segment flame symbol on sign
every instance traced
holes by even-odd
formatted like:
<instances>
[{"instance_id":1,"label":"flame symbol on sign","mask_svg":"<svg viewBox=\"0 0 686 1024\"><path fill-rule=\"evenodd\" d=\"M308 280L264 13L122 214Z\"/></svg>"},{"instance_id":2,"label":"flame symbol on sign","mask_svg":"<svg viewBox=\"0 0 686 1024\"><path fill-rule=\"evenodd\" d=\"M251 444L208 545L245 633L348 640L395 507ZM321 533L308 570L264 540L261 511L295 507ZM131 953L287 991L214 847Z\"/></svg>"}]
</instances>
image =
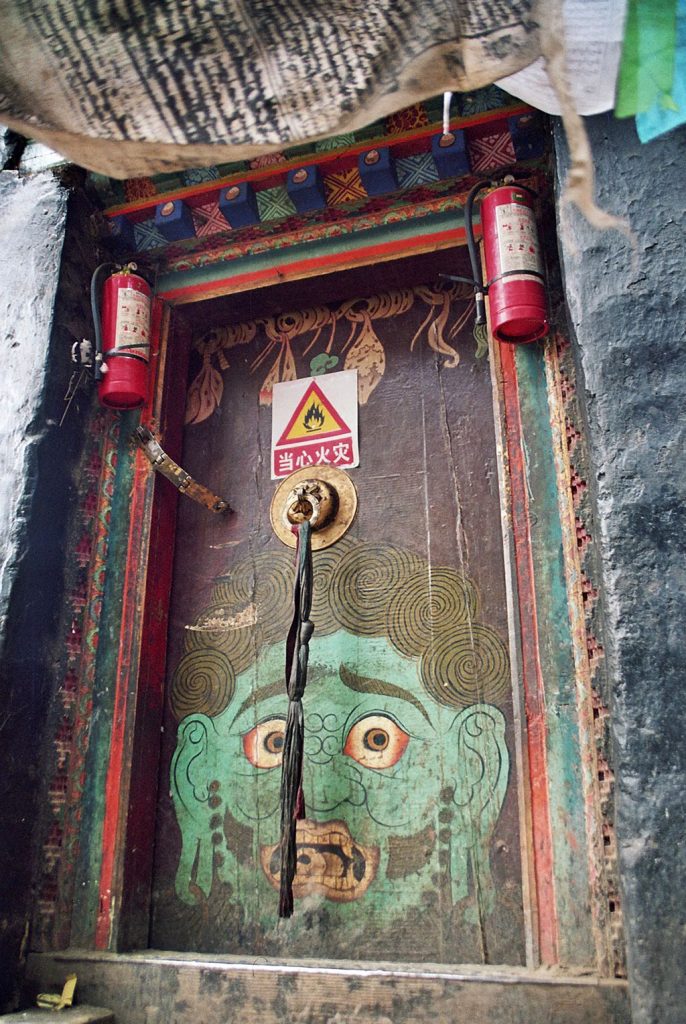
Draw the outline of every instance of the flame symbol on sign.
<instances>
[{"instance_id":1,"label":"flame symbol on sign","mask_svg":"<svg viewBox=\"0 0 686 1024\"><path fill-rule=\"evenodd\" d=\"M324 422L325 417L319 405L313 401L305 414L303 421L304 428L308 431L314 431L320 429Z\"/></svg>"}]
</instances>

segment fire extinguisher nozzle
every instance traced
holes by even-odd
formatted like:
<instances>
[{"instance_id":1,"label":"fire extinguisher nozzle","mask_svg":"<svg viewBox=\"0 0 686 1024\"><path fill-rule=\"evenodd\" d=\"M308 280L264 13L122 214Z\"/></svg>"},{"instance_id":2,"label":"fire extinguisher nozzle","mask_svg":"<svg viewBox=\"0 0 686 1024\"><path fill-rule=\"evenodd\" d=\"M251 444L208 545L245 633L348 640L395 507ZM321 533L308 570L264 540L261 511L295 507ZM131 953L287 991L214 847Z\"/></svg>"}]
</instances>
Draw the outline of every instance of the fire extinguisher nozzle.
<instances>
[{"instance_id":1,"label":"fire extinguisher nozzle","mask_svg":"<svg viewBox=\"0 0 686 1024\"><path fill-rule=\"evenodd\" d=\"M476 293L475 298L475 314L476 312L475 321L476 325L482 325L486 324L485 299L483 293Z\"/></svg>"}]
</instances>

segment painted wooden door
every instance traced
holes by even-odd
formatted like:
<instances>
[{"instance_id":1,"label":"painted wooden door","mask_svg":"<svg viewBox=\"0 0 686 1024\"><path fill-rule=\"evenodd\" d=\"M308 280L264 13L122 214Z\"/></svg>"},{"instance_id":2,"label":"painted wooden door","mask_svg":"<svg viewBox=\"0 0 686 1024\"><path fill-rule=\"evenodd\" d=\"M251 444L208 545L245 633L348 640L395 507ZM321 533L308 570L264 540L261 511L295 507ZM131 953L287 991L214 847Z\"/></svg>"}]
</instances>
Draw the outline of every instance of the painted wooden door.
<instances>
[{"instance_id":1,"label":"painted wooden door","mask_svg":"<svg viewBox=\"0 0 686 1024\"><path fill-rule=\"evenodd\" d=\"M259 293L236 298L233 321L207 331L198 324L188 396L183 463L192 474L229 499L236 512L215 518L189 501L180 502L170 623L165 738L157 832L152 945L159 948L281 956L520 964L524 954L518 787L492 391L488 359L476 353L469 294L405 262L401 272L377 268L369 273L370 284L345 297L341 278L334 298L262 311ZM271 389L275 382L345 369L358 369L360 467L349 472L360 497L353 529L335 545L314 555L314 631L305 699L305 819L299 826L294 918L278 921L279 789L285 713L284 647L292 610L293 553L272 534L268 508L276 485L270 478Z\"/></svg>"}]
</instances>

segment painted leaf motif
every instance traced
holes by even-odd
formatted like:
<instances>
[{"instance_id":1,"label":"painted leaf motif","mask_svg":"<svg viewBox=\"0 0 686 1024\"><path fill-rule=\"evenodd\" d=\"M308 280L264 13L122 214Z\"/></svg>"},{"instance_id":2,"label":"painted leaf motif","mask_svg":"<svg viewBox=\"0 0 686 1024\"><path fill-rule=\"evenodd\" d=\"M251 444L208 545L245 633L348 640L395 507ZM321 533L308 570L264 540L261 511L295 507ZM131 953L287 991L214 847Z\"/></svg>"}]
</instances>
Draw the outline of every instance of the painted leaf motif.
<instances>
[{"instance_id":1,"label":"painted leaf motif","mask_svg":"<svg viewBox=\"0 0 686 1024\"><path fill-rule=\"evenodd\" d=\"M272 366L260 389L259 399L260 405L270 405L272 401L273 386L277 383L284 381L291 381L297 379L297 370L290 342L287 337L282 337L280 349L275 362Z\"/></svg>"},{"instance_id":2,"label":"painted leaf motif","mask_svg":"<svg viewBox=\"0 0 686 1024\"><path fill-rule=\"evenodd\" d=\"M188 391L185 420L186 424L197 424L208 418L220 404L223 393L223 379L221 373L213 367L209 359L206 359L201 370L192 383Z\"/></svg>"},{"instance_id":3,"label":"painted leaf motif","mask_svg":"<svg viewBox=\"0 0 686 1024\"><path fill-rule=\"evenodd\" d=\"M281 335L285 335L290 339L320 328L331 322L334 318L334 313L326 307L313 307L280 315L276 321L276 329Z\"/></svg>"},{"instance_id":4,"label":"painted leaf motif","mask_svg":"<svg viewBox=\"0 0 686 1024\"><path fill-rule=\"evenodd\" d=\"M238 345L242 345L249 344L255 336L257 331L258 322L254 321L245 321L239 324L229 326L226 330L226 336L223 347L228 349Z\"/></svg>"},{"instance_id":5,"label":"painted leaf motif","mask_svg":"<svg viewBox=\"0 0 686 1024\"><path fill-rule=\"evenodd\" d=\"M450 299L449 295L444 295L441 309L437 317L431 323L427 332L428 346L434 351L446 357L444 364L446 368L455 368L459 362L459 355L456 349L445 341L444 333L450 312Z\"/></svg>"},{"instance_id":6,"label":"painted leaf motif","mask_svg":"<svg viewBox=\"0 0 686 1024\"><path fill-rule=\"evenodd\" d=\"M279 350L275 363L273 364L261 386L259 394L259 405L271 405L273 386L280 381L280 376L279 372L282 352Z\"/></svg>"},{"instance_id":7,"label":"painted leaf motif","mask_svg":"<svg viewBox=\"0 0 686 1024\"><path fill-rule=\"evenodd\" d=\"M326 352L320 352L311 359L310 364L310 375L315 376L322 375L335 368L339 361L339 357L335 355L331 355Z\"/></svg>"},{"instance_id":8,"label":"painted leaf motif","mask_svg":"<svg viewBox=\"0 0 686 1024\"><path fill-rule=\"evenodd\" d=\"M414 305L415 294L413 289L403 289L401 290L394 290L371 297L366 301L367 312L372 319L393 317L408 311Z\"/></svg>"},{"instance_id":9,"label":"painted leaf motif","mask_svg":"<svg viewBox=\"0 0 686 1024\"><path fill-rule=\"evenodd\" d=\"M230 349L238 345L248 344L255 336L257 329L257 321L252 320L230 325L222 328L213 328L201 337L196 344L196 348L203 354L209 353L214 354L224 349Z\"/></svg>"},{"instance_id":10,"label":"painted leaf motif","mask_svg":"<svg viewBox=\"0 0 686 1024\"><path fill-rule=\"evenodd\" d=\"M200 394L199 383L200 373L189 386L186 398L185 419L185 424L195 423L198 414L200 410Z\"/></svg>"},{"instance_id":11,"label":"painted leaf motif","mask_svg":"<svg viewBox=\"0 0 686 1024\"><path fill-rule=\"evenodd\" d=\"M385 352L382 344L373 329L369 316L365 314L362 320L360 331L357 338L347 354L344 365L344 369L358 369L358 397L360 404L365 404L383 377L385 370Z\"/></svg>"},{"instance_id":12,"label":"painted leaf motif","mask_svg":"<svg viewBox=\"0 0 686 1024\"><path fill-rule=\"evenodd\" d=\"M284 351L283 370L281 380L284 381L291 381L297 379L297 371L295 361L290 343L287 339L285 342Z\"/></svg>"}]
</instances>

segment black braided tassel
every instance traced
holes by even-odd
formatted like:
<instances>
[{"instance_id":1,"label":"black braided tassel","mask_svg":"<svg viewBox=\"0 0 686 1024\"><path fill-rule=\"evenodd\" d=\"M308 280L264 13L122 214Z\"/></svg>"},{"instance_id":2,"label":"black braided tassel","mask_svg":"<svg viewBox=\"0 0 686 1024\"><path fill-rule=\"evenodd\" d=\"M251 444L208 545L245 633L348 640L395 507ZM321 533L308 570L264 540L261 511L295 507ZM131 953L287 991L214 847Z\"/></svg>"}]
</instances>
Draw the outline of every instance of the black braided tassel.
<instances>
[{"instance_id":1,"label":"black braided tassel","mask_svg":"<svg viewBox=\"0 0 686 1024\"><path fill-rule=\"evenodd\" d=\"M289 699L284 743L280 797L281 802L280 883L279 917L289 918L293 911L293 882L297 868L296 830L298 821L304 817L304 801L302 789L302 774L304 731L302 700L307 678L308 647L314 628L309 618L312 599L312 577L311 526L306 520L297 528L296 573L294 588L294 613L286 643L286 687Z\"/></svg>"}]
</instances>

